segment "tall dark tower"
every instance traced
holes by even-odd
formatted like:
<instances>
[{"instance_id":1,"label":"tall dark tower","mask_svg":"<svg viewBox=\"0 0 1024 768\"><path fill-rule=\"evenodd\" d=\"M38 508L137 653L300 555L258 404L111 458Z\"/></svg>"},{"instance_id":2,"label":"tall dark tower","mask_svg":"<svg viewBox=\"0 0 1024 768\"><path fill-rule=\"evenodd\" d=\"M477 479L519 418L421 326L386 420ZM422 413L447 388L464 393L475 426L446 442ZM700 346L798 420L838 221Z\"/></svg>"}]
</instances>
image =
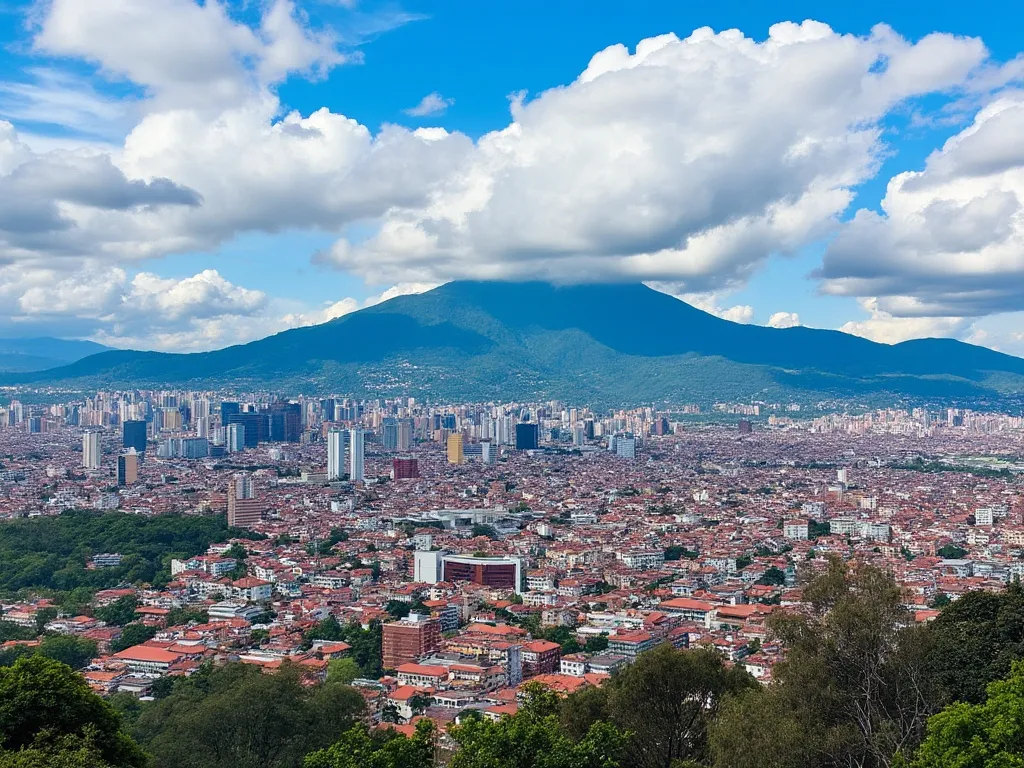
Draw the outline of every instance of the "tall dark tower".
<instances>
[{"instance_id":1,"label":"tall dark tower","mask_svg":"<svg viewBox=\"0 0 1024 768\"><path fill-rule=\"evenodd\" d=\"M523 422L516 425L516 433L515 446L517 450L534 450L538 448L538 439L539 429L537 423Z\"/></svg>"},{"instance_id":2,"label":"tall dark tower","mask_svg":"<svg viewBox=\"0 0 1024 768\"><path fill-rule=\"evenodd\" d=\"M134 448L137 453L145 453L147 444L147 426L145 420L125 420L123 423L123 446L125 449Z\"/></svg>"}]
</instances>

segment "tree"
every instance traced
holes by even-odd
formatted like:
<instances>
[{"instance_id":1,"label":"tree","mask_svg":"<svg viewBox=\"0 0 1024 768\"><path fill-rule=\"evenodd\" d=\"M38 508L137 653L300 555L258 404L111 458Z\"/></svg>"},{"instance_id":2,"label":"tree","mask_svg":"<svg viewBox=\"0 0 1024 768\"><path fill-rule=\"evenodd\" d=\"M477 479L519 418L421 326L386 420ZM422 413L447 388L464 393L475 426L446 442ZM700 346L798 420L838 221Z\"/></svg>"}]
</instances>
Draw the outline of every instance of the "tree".
<instances>
[{"instance_id":1,"label":"tree","mask_svg":"<svg viewBox=\"0 0 1024 768\"><path fill-rule=\"evenodd\" d=\"M416 694L409 698L408 703L413 715L421 714L428 709L432 702L432 698L428 695L420 694Z\"/></svg>"},{"instance_id":2,"label":"tree","mask_svg":"<svg viewBox=\"0 0 1024 768\"><path fill-rule=\"evenodd\" d=\"M3 643L14 640L32 640L36 635L29 629L8 621L0 620L0 643Z\"/></svg>"},{"instance_id":3,"label":"tree","mask_svg":"<svg viewBox=\"0 0 1024 768\"><path fill-rule=\"evenodd\" d=\"M632 734L627 747L629 765L639 768L669 768L674 761L703 760L707 754L707 730L724 696L750 688L756 683L741 667L727 668L719 654L708 650L678 650L667 643L639 656L635 662L614 677L608 684L608 715L617 727Z\"/></svg>"},{"instance_id":4,"label":"tree","mask_svg":"<svg viewBox=\"0 0 1024 768\"><path fill-rule=\"evenodd\" d=\"M501 537L493 526L485 524L473 524L471 531L471 535L474 537L482 536L491 539L497 539Z\"/></svg>"},{"instance_id":5,"label":"tree","mask_svg":"<svg viewBox=\"0 0 1024 768\"><path fill-rule=\"evenodd\" d=\"M346 731L336 743L329 747L307 755L302 768L428 768L433 762L436 734L432 721L422 720L416 724L414 735L408 738L391 729L371 731L364 725L360 724Z\"/></svg>"},{"instance_id":6,"label":"tree","mask_svg":"<svg viewBox=\"0 0 1024 768\"><path fill-rule=\"evenodd\" d=\"M937 550L937 553L940 557L948 559L959 559L967 554L967 550L952 544L948 544Z\"/></svg>"},{"instance_id":7,"label":"tree","mask_svg":"<svg viewBox=\"0 0 1024 768\"><path fill-rule=\"evenodd\" d=\"M36 629L37 634L42 634L47 623L57 618L58 612L56 608L50 607L46 607L37 610L35 615Z\"/></svg>"},{"instance_id":8,"label":"tree","mask_svg":"<svg viewBox=\"0 0 1024 768\"><path fill-rule=\"evenodd\" d=\"M184 607L179 607L170 610L166 618L166 625L169 627L184 625L193 622L201 624L206 624L209 620L208 612L204 609L196 609Z\"/></svg>"},{"instance_id":9,"label":"tree","mask_svg":"<svg viewBox=\"0 0 1024 768\"><path fill-rule=\"evenodd\" d=\"M561 704L554 694L535 684L526 688L524 701L517 714L501 718L496 722L484 719L468 718L461 724L451 729L451 737L459 746L449 762L450 768L561 768L617 768L628 737L611 724L603 722L592 723L581 738L574 739L561 726L558 715Z\"/></svg>"},{"instance_id":10,"label":"tree","mask_svg":"<svg viewBox=\"0 0 1024 768\"><path fill-rule=\"evenodd\" d=\"M988 685L988 699L982 704L956 703L928 719L927 735L910 764L910 768L1017 768L1024 765L1024 661L1014 662L1009 678Z\"/></svg>"},{"instance_id":11,"label":"tree","mask_svg":"<svg viewBox=\"0 0 1024 768\"><path fill-rule=\"evenodd\" d=\"M351 687L335 685L304 686L300 666L285 663L275 674L266 674L258 667L235 663L219 668L206 667L190 677L179 680L170 695L143 708L133 729L136 736L153 757L153 768L294 768L308 752L327 747L348 731L363 712L363 697Z\"/></svg>"},{"instance_id":12,"label":"tree","mask_svg":"<svg viewBox=\"0 0 1024 768\"><path fill-rule=\"evenodd\" d=\"M37 651L43 656L68 665L73 669L80 669L88 665L97 655L98 649L95 641L68 635L56 635L44 637Z\"/></svg>"},{"instance_id":13,"label":"tree","mask_svg":"<svg viewBox=\"0 0 1024 768\"><path fill-rule=\"evenodd\" d=\"M603 635L594 635L587 638L585 643L584 650L589 653L599 653L607 650L609 642L607 636Z\"/></svg>"},{"instance_id":14,"label":"tree","mask_svg":"<svg viewBox=\"0 0 1024 768\"><path fill-rule=\"evenodd\" d=\"M411 606L406 602L398 600L390 600L385 605L385 609L394 619L399 620L408 616L411 611Z\"/></svg>"},{"instance_id":15,"label":"tree","mask_svg":"<svg viewBox=\"0 0 1024 768\"><path fill-rule=\"evenodd\" d=\"M780 586L785 584L786 576L784 571L775 566L770 566L757 581L756 583L760 585L771 586Z\"/></svg>"},{"instance_id":16,"label":"tree","mask_svg":"<svg viewBox=\"0 0 1024 768\"><path fill-rule=\"evenodd\" d=\"M1014 660L1024 657L1024 588L1018 583L1012 583L1003 593L970 592L944 608L939 615L928 627L930 637L929 668L939 690L939 701L942 705L958 701L982 703L988 684L1006 677Z\"/></svg>"},{"instance_id":17,"label":"tree","mask_svg":"<svg viewBox=\"0 0 1024 768\"><path fill-rule=\"evenodd\" d=\"M899 589L891 577L873 566L851 566L833 557L824 574L805 585L806 614L775 614L769 621L770 632L788 648L785 660L775 666L771 685L750 690L726 704L711 733L715 765L730 768L787 768L846 765L879 768L892 765L895 754L919 742L927 715L933 710L934 695L927 672L926 657L928 639L924 629L911 626Z\"/></svg>"},{"instance_id":18,"label":"tree","mask_svg":"<svg viewBox=\"0 0 1024 768\"><path fill-rule=\"evenodd\" d=\"M9 765L18 765L9 753L25 749L43 753L50 751L87 751L95 754L94 766L100 760L118 768L141 768L146 764L145 755L131 738L121 730L121 718L110 705L91 691L85 680L66 665L39 655L17 660L13 667L0 669L0 744ZM67 762L66 756L59 758L70 766L75 764ZM26 757L23 766L33 766Z\"/></svg>"},{"instance_id":19,"label":"tree","mask_svg":"<svg viewBox=\"0 0 1024 768\"><path fill-rule=\"evenodd\" d=\"M53 737L42 734L28 747L15 752L6 751L0 748L0 768L119 768L106 761L93 742L91 731L83 737L66 735Z\"/></svg>"},{"instance_id":20,"label":"tree","mask_svg":"<svg viewBox=\"0 0 1024 768\"><path fill-rule=\"evenodd\" d=\"M338 659L334 659L328 662L328 674L327 679L328 683L335 683L349 685L362 674L359 666L350 656Z\"/></svg>"},{"instance_id":21,"label":"tree","mask_svg":"<svg viewBox=\"0 0 1024 768\"><path fill-rule=\"evenodd\" d=\"M109 625L124 626L133 621L138 603L135 595L126 595L106 606L95 609L93 616Z\"/></svg>"},{"instance_id":22,"label":"tree","mask_svg":"<svg viewBox=\"0 0 1024 768\"><path fill-rule=\"evenodd\" d=\"M111 651L115 653L143 643L150 639L155 635L157 630L144 624L136 622L127 625L123 628L120 636L110 644Z\"/></svg>"}]
</instances>

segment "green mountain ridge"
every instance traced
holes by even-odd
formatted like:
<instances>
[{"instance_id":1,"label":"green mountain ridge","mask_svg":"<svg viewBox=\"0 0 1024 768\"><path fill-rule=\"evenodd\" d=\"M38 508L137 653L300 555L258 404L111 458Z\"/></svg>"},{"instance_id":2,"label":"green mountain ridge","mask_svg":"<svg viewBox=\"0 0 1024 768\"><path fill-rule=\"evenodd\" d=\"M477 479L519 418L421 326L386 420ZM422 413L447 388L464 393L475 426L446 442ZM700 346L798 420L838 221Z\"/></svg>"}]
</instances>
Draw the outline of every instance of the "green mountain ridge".
<instances>
[{"instance_id":1,"label":"green mountain ridge","mask_svg":"<svg viewBox=\"0 0 1024 768\"><path fill-rule=\"evenodd\" d=\"M556 399L607 405L724 400L866 397L993 400L1024 393L1024 359L950 339L922 339L889 346L835 331L799 327L779 329L729 322L640 284L598 284L559 286L540 283L464 282L452 282L422 294L402 296L319 325L289 330L264 339L211 352L187 354L111 350L44 372L0 376L0 384L109 386L181 385L196 386L272 387L298 393L343 392L358 396L408 396L449 400Z\"/></svg>"},{"instance_id":2,"label":"green mountain ridge","mask_svg":"<svg viewBox=\"0 0 1024 768\"><path fill-rule=\"evenodd\" d=\"M36 337L34 338L0 338L0 372L26 372L39 371L66 365L88 356L110 349L92 341L70 340L48 337Z\"/></svg>"}]
</instances>

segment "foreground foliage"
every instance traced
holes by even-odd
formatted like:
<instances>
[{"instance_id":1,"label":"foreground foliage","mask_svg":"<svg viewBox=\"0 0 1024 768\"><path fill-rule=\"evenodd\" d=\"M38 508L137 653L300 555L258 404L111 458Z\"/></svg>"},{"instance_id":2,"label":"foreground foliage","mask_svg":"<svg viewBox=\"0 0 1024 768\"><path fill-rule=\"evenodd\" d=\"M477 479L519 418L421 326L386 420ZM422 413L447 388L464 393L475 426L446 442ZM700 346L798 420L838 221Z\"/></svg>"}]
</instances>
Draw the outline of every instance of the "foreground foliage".
<instances>
[{"instance_id":1,"label":"foreground foliage","mask_svg":"<svg viewBox=\"0 0 1024 768\"><path fill-rule=\"evenodd\" d=\"M7 768L67 767L72 768L141 768L146 765L145 754L121 727L121 718L111 705L92 692L83 678L68 666L39 655L20 659L11 667L0 669L0 766Z\"/></svg>"},{"instance_id":2,"label":"foreground foliage","mask_svg":"<svg viewBox=\"0 0 1024 768\"><path fill-rule=\"evenodd\" d=\"M927 736L911 764L911 768L1016 768L1024 766L1024 661L1018 661L1013 666L1012 673L1007 679L989 684L986 702L975 705L963 702L952 705L928 721Z\"/></svg>"},{"instance_id":3,"label":"foreground foliage","mask_svg":"<svg viewBox=\"0 0 1024 768\"><path fill-rule=\"evenodd\" d=\"M170 694L156 702L143 705L134 720L132 733L152 756L154 768L287 768L300 765L305 754L332 744L351 728L364 709L363 697L349 686L331 684L308 686L303 684L301 667L287 663L277 672L267 674L258 666L233 663L220 668L206 667L191 677L177 682Z\"/></svg>"}]
</instances>

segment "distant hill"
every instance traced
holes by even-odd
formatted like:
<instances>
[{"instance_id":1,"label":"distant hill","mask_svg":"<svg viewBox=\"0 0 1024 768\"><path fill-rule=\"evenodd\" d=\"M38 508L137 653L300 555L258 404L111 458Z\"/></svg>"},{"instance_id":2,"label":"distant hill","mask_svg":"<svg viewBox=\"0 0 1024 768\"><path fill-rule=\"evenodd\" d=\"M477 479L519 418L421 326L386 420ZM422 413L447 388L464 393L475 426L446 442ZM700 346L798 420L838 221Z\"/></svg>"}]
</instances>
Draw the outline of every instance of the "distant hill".
<instances>
[{"instance_id":1,"label":"distant hill","mask_svg":"<svg viewBox=\"0 0 1024 768\"><path fill-rule=\"evenodd\" d=\"M88 356L108 350L108 347L89 341L67 340L49 337L35 338L0 338L0 372L29 372L43 370L69 364Z\"/></svg>"},{"instance_id":2,"label":"distant hill","mask_svg":"<svg viewBox=\"0 0 1024 768\"><path fill-rule=\"evenodd\" d=\"M110 350L46 372L1 376L2 383L78 383L84 386L162 384L272 386L295 392L343 392L361 395L477 400L554 398L605 405L703 400L790 399L883 395L919 398L993 398L1024 393L1024 359L949 339L922 339L889 346L835 331L799 327L779 329L729 322L639 284L606 284L558 287L543 283L452 282L423 294L403 296L319 325L286 331L258 341L205 353L183 354Z\"/></svg>"}]
</instances>

